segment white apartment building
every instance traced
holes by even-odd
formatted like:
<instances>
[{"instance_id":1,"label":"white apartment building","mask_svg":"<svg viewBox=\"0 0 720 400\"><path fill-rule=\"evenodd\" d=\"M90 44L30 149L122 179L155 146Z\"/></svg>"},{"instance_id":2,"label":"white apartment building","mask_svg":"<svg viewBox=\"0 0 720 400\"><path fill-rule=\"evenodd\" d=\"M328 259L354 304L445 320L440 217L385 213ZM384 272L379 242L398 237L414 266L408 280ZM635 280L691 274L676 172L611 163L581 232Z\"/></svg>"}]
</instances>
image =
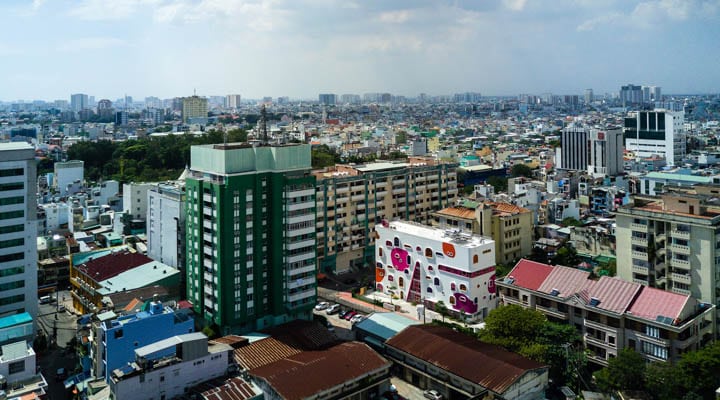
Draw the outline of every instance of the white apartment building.
<instances>
[{"instance_id":1,"label":"white apartment building","mask_svg":"<svg viewBox=\"0 0 720 400\"><path fill-rule=\"evenodd\" d=\"M241 104L241 95L239 94L231 94L226 96L225 102L226 108L235 109L237 109Z\"/></svg>"},{"instance_id":2,"label":"white apartment building","mask_svg":"<svg viewBox=\"0 0 720 400\"><path fill-rule=\"evenodd\" d=\"M70 160L72 161L54 163L54 185L60 196L66 196L72 194L76 190L72 190L73 184L77 182L83 183L84 177L84 162L79 160Z\"/></svg>"},{"instance_id":3,"label":"white apartment building","mask_svg":"<svg viewBox=\"0 0 720 400\"><path fill-rule=\"evenodd\" d=\"M376 290L411 302L422 303L431 308L441 300L451 312L470 321L482 320L497 304L497 297L495 285L495 244L493 240L455 230L443 230L409 222L396 221L379 224L374 228L377 234L376 247Z\"/></svg>"},{"instance_id":4,"label":"white apartment building","mask_svg":"<svg viewBox=\"0 0 720 400\"><path fill-rule=\"evenodd\" d=\"M155 187L157 184L149 183L131 183L127 184L123 184L123 212L131 215L133 219L147 220L148 202L148 191Z\"/></svg>"},{"instance_id":5,"label":"white apartment building","mask_svg":"<svg viewBox=\"0 0 720 400\"><path fill-rule=\"evenodd\" d=\"M636 158L643 158L658 155L664 157L669 166L678 165L685 155L686 144L684 126L684 111L677 112L661 109L650 111L635 111L625 118L624 125L625 148L633 152Z\"/></svg>"},{"instance_id":6,"label":"white apartment building","mask_svg":"<svg viewBox=\"0 0 720 400\"><path fill-rule=\"evenodd\" d=\"M136 358L135 362L113 371L110 379L111 399L157 400L177 398L187 393L190 388L207 381L227 375L231 361L233 348L226 344L216 343L208 343L208 338L202 333L198 332L175 336L135 350ZM171 355L162 357L158 354L166 354L172 348L176 349Z\"/></svg>"},{"instance_id":7,"label":"white apartment building","mask_svg":"<svg viewBox=\"0 0 720 400\"><path fill-rule=\"evenodd\" d=\"M0 143L0 315L28 312L34 319L37 314L37 243L36 168L34 148L26 143Z\"/></svg>"},{"instance_id":8,"label":"white apartment building","mask_svg":"<svg viewBox=\"0 0 720 400\"><path fill-rule=\"evenodd\" d=\"M614 176L623 172L623 156L624 150L622 129L618 128L592 128L589 132L588 142L589 150L588 173L594 176Z\"/></svg>"},{"instance_id":9,"label":"white apartment building","mask_svg":"<svg viewBox=\"0 0 720 400\"><path fill-rule=\"evenodd\" d=\"M618 208L616 216L616 232L618 277L628 281L639 283L685 295L690 295L704 302L717 305L720 298L720 228L720 205L713 198L720 190L716 187L705 187L709 192L705 195L692 195L673 193L663 194L660 199L643 199L635 196L633 204Z\"/></svg>"},{"instance_id":10,"label":"white apartment building","mask_svg":"<svg viewBox=\"0 0 720 400\"><path fill-rule=\"evenodd\" d=\"M185 196L183 187L166 184L159 184L148 191L147 236L148 256L153 259L176 268L184 269L185 234Z\"/></svg>"}]
</instances>

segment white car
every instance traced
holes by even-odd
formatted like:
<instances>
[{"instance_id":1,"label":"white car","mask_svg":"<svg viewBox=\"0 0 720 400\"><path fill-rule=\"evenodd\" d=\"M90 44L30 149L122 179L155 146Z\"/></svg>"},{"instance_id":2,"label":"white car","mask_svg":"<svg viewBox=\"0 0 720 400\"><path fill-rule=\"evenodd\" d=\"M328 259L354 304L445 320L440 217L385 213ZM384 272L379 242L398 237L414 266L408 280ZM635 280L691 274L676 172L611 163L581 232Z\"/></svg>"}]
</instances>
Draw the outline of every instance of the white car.
<instances>
[{"instance_id":1,"label":"white car","mask_svg":"<svg viewBox=\"0 0 720 400\"><path fill-rule=\"evenodd\" d=\"M327 307L327 309L325 311L327 315L330 315L338 313L340 311L340 307L342 307L338 304L334 304Z\"/></svg>"},{"instance_id":2,"label":"white car","mask_svg":"<svg viewBox=\"0 0 720 400\"><path fill-rule=\"evenodd\" d=\"M431 400L442 400L443 396L436 390L425 390L423 393L424 397Z\"/></svg>"},{"instance_id":3,"label":"white car","mask_svg":"<svg viewBox=\"0 0 720 400\"><path fill-rule=\"evenodd\" d=\"M314 306L315 310L319 311L327 309L330 305L328 302L320 302L315 307Z\"/></svg>"},{"instance_id":4,"label":"white car","mask_svg":"<svg viewBox=\"0 0 720 400\"><path fill-rule=\"evenodd\" d=\"M350 321L353 325L354 324L361 321L365 318L363 315L358 314L354 316L350 319Z\"/></svg>"}]
</instances>

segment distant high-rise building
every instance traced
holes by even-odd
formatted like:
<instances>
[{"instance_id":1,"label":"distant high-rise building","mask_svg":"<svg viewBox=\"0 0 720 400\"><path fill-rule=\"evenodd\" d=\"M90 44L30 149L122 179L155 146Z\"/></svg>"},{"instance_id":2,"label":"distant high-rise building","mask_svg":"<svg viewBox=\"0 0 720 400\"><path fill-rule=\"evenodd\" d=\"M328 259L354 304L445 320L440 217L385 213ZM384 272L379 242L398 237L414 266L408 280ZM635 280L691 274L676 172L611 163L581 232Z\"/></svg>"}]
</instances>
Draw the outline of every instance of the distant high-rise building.
<instances>
[{"instance_id":1,"label":"distant high-rise building","mask_svg":"<svg viewBox=\"0 0 720 400\"><path fill-rule=\"evenodd\" d=\"M360 104L361 102L361 98L359 95L355 94L344 94L340 96L340 102L344 104Z\"/></svg>"},{"instance_id":2,"label":"distant high-rise building","mask_svg":"<svg viewBox=\"0 0 720 400\"><path fill-rule=\"evenodd\" d=\"M588 128L584 126L572 125L563 129L561 133L561 142L559 162L559 169L578 171L586 171L588 167L589 163L588 136Z\"/></svg>"},{"instance_id":3,"label":"distant high-rise building","mask_svg":"<svg viewBox=\"0 0 720 400\"><path fill-rule=\"evenodd\" d=\"M76 112L80 112L79 111L89 107L88 99L88 95L79 93L80 94L71 94L71 109Z\"/></svg>"},{"instance_id":4,"label":"distant high-rise building","mask_svg":"<svg viewBox=\"0 0 720 400\"><path fill-rule=\"evenodd\" d=\"M0 283L3 289L0 293L0 316L28 312L34 319L37 315L37 237L36 170L35 149L26 143L16 142L14 143L0 143L0 272L1 270Z\"/></svg>"},{"instance_id":5,"label":"distant high-rise building","mask_svg":"<svg viewBox=\"0 0 720 400\"><path fill-rule=\"evenodd\" d=\"M230 109L237 109L241 104L241 95L239 94L231 94L226 96L226 107Z\"/></svg>"},{"instance_id":6,"label":"distant high-rise building","mask_svg":"<svg viewBox=\"0 0 720 400\"><path fill-rule=\"evenodd\" d=\"M650 87L648 86L642 86L641 90L642 90L643 103L644 102L646 103L651 101Z\"/></svg>"},{"instance_id":7,"label":"distant high-rise building","mask_svg":"<svg viewBox=\"0 0 720 400\"><path fill-rule=\"evenodd\" d=\"M148 108L162 108L163 106L161 99L154 97L150 96L145 98L145 107Z\"/></svg>"},{"instance_id":8,"label":"distant high-rise building","mask_svg":"<svg viewBox=\"0 0 720 400\"><path fill-rule=\"evenodd\" d=\"M593 89L585 89L584 94L584 100L585 104L590 104L593 100Z\"/></svg>"},{"instance_id":9,"label":"distant high-rise building","mask_svg":"<svg viewBox=\"0 0 720 400\"><path fill-rule=\"evenodd\" d=\"M652 111L634 111L624 121L624 136L626 149L633 151L636 157L649 157L655 155L664 157L668 165L673 166L678 164L685 155L686 143L684 129L684 112L675 112L667 110L656 110Z\"/></svg>"},{"instance_id":10,"label":"distant high-rise building","mask_svg":"<svg viewBox=\"0 0 720 400\"><path fill-rule=\"evenodd\" d=\"M621 86L620 95L620 100L623 106L627 106L635 104L641 104L643 101L643 94L642 87L638 85L629 84L627 85Z\"/></svg>"},{"instance_id":11,"label":"distant high-rise building","mask_svg":"<svg viewBox=\"0 0 720 400\"><path fill-rule=\"evenodd\" d=\"M651 100L655 102L659 102L662 101L661 87L659 86L651 86Z\"/></svg>"},{"instance_id":12,"label":"distant high-rise building","mask_svg":"<svg viewBox=\"0 0 720 400\"><path fill-rule=\"evenodd\" d=\"M623 154L624 150L623 141L623 130L619 127L609 127L601 129L595 128L591 128L588 136L589 156L588 173L595 176L614 176L623 172Z\"/></svg>"},{"instance_id":13,"label":"distant high-rise building","mask_svg":"<svg viewBox=\"0 0 720 400\"><path fill-rule=\"evenodd\" d=\"M112 106L112 102L107 99L103 99L98 102L97 109L97 113L101 120L108 122L112 121L114 114L114 110Z\"/></svg>"},{"instance_id":14,"label":"distant high-rise building","mask_svg":"<svg viewBox=\"0 0 720 400\"><path fill-rule=\"evenodd\" d=\"M208 115L208 101L205 97L193 96L182 98L182 117L183 123L193 123L206 124Z\"/></svg>"},{"instance_id":15,"label":"distant high-rise building","mask_svg":"<svg viewBox=\"0 0 720 400\"><path fill-rule=\"evenodd\" d=\"M337 102L336 95L334 94L319 94L319 103L322 105L335 105Z\"/></svg>"},{"instance_id":16,"label":"distant high-rise building","mask_svg":"<svg viewBox=\"0 0 720 400\"><path fill-rule=\"evenodd\" d=\"M281 96L277 98L277 104L282 105L291 103L290 102L289 97L287 96Z\"/></svg>"},{"instance_id":17,"label":"distant high-rise building","mask_svg":"<svg viewBox=\"0 0 720 400\"><path fill-rule=\"evenodd\" d=\"M186 235L187 295L197 315L205 320L206 325L218 325L220 334L255 331L296 319L310 319L316 299L316 224L315 178L311 173L310 145L260 146L253 147L240 143L192 146L190 171L186 179Z\"/></svg>"}]
</instances>

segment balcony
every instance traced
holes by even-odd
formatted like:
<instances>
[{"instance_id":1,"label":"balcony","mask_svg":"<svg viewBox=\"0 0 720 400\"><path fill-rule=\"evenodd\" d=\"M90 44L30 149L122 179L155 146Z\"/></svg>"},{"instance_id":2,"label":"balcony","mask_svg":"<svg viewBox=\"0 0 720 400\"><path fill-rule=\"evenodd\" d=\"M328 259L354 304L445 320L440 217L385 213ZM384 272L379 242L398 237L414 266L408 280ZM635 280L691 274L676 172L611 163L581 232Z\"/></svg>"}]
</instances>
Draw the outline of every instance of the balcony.
<instances>
[{"instance_id":1,"label":"balcony","mask_svg":"<svg viewBox=\"0 0 720 400\"><path fill-rule=\"evenodd\" d=\"M309 188L311 189L304 189L291 191L287 192L287 197L292 198L307 196L312 196L316 193L314 188Z\"/></svg>"},{"instance_id":2,"label":"balcony","mask_svg":"<svg viewBox=\"0 0 720 400\"><path fill-rule=\"evenodd\" d=\"M691 295L691 291L684 289L683 289L676 287L672 287L671 290L672 292L684 295L689 296Z\"/></svg>"},{"instance_id":3,"label":"balcony","mask_svg":"<svg viewBox=\"0 0 720 400\"><path fill-rule=\"evenodd\" d=\"M660 276L656 277L655 284L656 286L661 287L666 285L667 284L667 280L665 275Z\"/></svg>"},{"instance_id":4,"label":"balcony","mask_svg":"<svg viewBox=\"0 0 720 400\"><path fill-rule=\"evenodd\" d=\"M618 329L605 324L587 319L584 319L584 325L587 327L600 330L611 333L615 336L617 337L617 331Z\"/></svg>"},{"instance_id":5,"label":"balcony","mask_svg":"<svg viewBox=\"0 0 720 400\"><path fill-rule=\"evenodd\" d=\"M686 231L672 230L670 233L671 237L676 238L688 240L690 239L690 232Z\"/></svg>"},{"instance_id":6,"label":"balcony","mask_svg":"<svg viewBox=\"0 0 720 400\"><path fill-rule=\"evenodd\" d=\"M336 188L336 193L339 194L344 194L349 192L349 187L345 186L347 187L342 187Z\"/></svg>"},{"instance_id":7,"label":"balcony","mask_svg":"<svg viewBox=\"0 0 720 400\"><path fill-rule=\"evenodd\" d=\"M307 298L314 297L316 293L315 287L310 288L310 289L295 293L287 295L287 301L289 302L293 302L301 300Z\"/></svg>"},{"instance_id":8,"label":"balcony","mask_svg":"<svg viewBox=\"0 0 720 400\"><path fill-rule=\"evenodd\" d=\"M630 225L630 229L636 231L646 232L648 231L648 227L646 224L632 223Z\"/></svg>"},{"instance_id":9,"label":"balcony","mask_svg":"<svg viewBox=\"0 0 720 400\"><path fill-rule=\"evenodd\" d=\"M555 308L542 306L538 304L536 304L536 308L539 312L540 311L548 316L550 316L561 319L566 320L568 319L568 313L566 312L559 311L559 310Z\"/></svg>"},{"instance_id":10,"label":"balcony","mask_svg":"<svg viewBox=\"0 0 720 400\"><path fill-rule=\"evenodd\" d=\"M684 340L675 340L674 343L674 347L678 349L685 349L698 341L699 335L697 336L691 336L688 338Z\"/></svg>"},{"instance_id":11,"label":"balcony","mask_svg":"<svg viewBox=\"0 0 720 400\"><path fill-rule=\"evenodd\" d=\"M585 343L588 344L592 344L599 347L610 348L615 348L615 345L610 344L605 341L605 340L597 338L587 333L584 335Z\"/></svg>"},{"instance_id":12,"label":"balcony","mask_svg":"<svg viewBox=\"0 0 720 400\"><path fill-rule=\"evenodd\" d=\"M674 258L670 260L670 265L675 268L685 269L686 270L690 270L690 264L689 260L683 260L675 258Z\"/></svg>"},{"instance_id":13,"label":"balcony","mask_svg":"<svg viewBox=\"0 0 720 400\"><path fill-rule=\"evenodd\" d=\"M505 295L501 295L501 300L502 300L504 304L513 304L518 305L524 307L528 306L520 301L522 300Z\"/></svg>"},{"instance_id":14,"label":"balcony","mask_svg":"<svg viewBox=\"0 0 720 400\"><path fill-rule=\"evenodd\" d=\"M671 280L674 282L689 284L691 283L691 275L687 274L672 272L670 275Z\"/></svg>"},{"instance_id":15,"label":"balcony","mask_svg":"<svg viewBox=\"0 0 720 400\"><path fill-rule=\"evenodd\" d=\"M316 245L315 238L310 239L296 242L288 244L287 247L288 250L293 250L305 247L314 246Z\"/></svg>"},{"instance_id":16,"label":"balcony","mask_svg":"<svg viewBox=\"0 0 720 400\"><path fill-rule=\"evenodd\" d=\"M640 246L647 247L648 243L648 242L647 238L645 238L633 237L635 236L631 237L631 244Z\"/></svg>"},{"instance_id":17,"label":"balcony","mask_svg":"<svg viewBox=\"0 0 720 400\"><path fill-rule=\"evenodd\" d=\"M649 282L648 282L647 278L643 279L639 278L633 278L632 282L638 284L647 286Z\"/></svg>"},{"instance_id":18,"label":"balcony","mask_svg":"<svg viewBox=\"0 0 720 400\"><path fill-rule=\"evenodd\" d=\"M654 237L656 238L656 242L664 242L666 239L666 234L664 233L660 233L662 234L658 234Z\"/></svg>"},{"instance_id":19,"label":"balcony","mask_svg":"<svg viewBox=\"0 0 720 400\"><path fill-rule=\"evenodd\" d=\"M289 210L287 211L295 211L305 209L312 208L316 205L314 201L309 201L311 202L294 203L289 205L287 209Z\"/></svg>"},{"instance_id":20,"label":"balcony","mask_svg":"<svg viewBox=\"0 0 720 400\"><path fill-rule=\"evenodd\" d=\"M587 357L589 361L593 362L602 366L607 367L609 364L607 360L602 356L593 353L589 353Z\"/></svg>"},{"instance_id":21,"label":"balcony","mask_svg":"<svg viewBox=\"0 0 720 400\"><path fill-rule=\"evenodd\" d=\"M638 332L635 332L638 338L644 341L665 347L669 347L671 341L668 339L659 338Z\"/></svg>"},{"instance_id":22,"label":"balcony","mask_svg":"<svg viewBox=\"0 0 720 400\"><path fill-rule=\"evenodd\" d=\"M669 249L673 251L675 253L687 255L690 255L690 247L688 246L679 245L675 244L669 244Z\"/></svg>"},{"instance_id":23,"label":"balcony","mask_svg":"<svg viewBox=\"0 0 720 400\"><path fill-rule=\"evenodd\" d=\"M355 195L351 197L351 201L356 202L363 200L363 202L365 198L365 194L358 194L360 195Z\"/></svg>"},{"instance_id":24,"label":"balcony","mask_svg":"<svg viewBox=\"0 0 720 400\"><path fill-rule=\"evenodd\" d=\"M291 269L287 271L288 276L292 277L293 276L310 272L315 272L316 268L315 264L310 264L312 265L309 265L297 268Z\"/></svg>"},{"instance_id":25,"label":"balcony","mask_svg":"<svg viewBox=\"0 0 720 400\"><path fill-rule=\"evenodd\" d=\"M649 271L649 268L645 266L632 265L632 272L635 273L643 275L648 275Z\"/></svg>"}]
</instances>

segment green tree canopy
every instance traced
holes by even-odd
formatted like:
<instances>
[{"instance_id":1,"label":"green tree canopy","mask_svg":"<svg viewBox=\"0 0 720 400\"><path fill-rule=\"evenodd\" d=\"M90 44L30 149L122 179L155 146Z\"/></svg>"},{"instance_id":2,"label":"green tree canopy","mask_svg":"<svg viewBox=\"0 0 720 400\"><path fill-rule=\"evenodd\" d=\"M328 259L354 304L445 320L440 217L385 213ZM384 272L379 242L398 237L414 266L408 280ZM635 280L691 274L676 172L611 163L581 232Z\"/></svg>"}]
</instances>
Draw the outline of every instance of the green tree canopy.
<instances>
[{"instance_id":1,"label":"green tree canopy","mask_svg":"<svg viewBox=\"0 0 720 400\"><path fill-rule=\"evenodd\" d=\"M609 360L608 367L602 369L595 373L594 376L598 387L605 392L610 392L616 390L645 390L645 380L646 364L643 356L631 349L623 349L618 352L618 356Z\"/></svg>"},{"instance_id":2,"label":"green tree canopy","mask_svg":"<svg viewBox=\"0 0 720 400\"><path fill-rule=\"evenodd\" d=\"M511 167L510 174L513 177L525 177L532 178L533 174L532 170L528 165L524 164L516 164Z\"/></svg>"}]
</instances>

